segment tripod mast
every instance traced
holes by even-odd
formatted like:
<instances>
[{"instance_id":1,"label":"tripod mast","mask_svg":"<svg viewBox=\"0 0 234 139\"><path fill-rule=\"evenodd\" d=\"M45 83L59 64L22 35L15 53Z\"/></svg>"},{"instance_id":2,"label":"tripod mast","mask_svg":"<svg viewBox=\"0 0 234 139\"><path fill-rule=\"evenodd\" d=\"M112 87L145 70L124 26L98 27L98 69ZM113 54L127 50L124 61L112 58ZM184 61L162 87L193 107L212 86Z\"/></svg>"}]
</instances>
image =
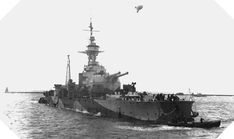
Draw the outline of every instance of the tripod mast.
<instances>
[{"instance_id":1,"label":"tripod mast","mask_svg":"<svg viewBox=\"0 0 234 139\"><path fill-rule=\"evenodd\" d=\"M65 85L68 85L69 80L71 79L71 75L70 64L70 55L67 55L68 60L67 63L66 74L66 78Z\"/></svg>"}]
</instances>

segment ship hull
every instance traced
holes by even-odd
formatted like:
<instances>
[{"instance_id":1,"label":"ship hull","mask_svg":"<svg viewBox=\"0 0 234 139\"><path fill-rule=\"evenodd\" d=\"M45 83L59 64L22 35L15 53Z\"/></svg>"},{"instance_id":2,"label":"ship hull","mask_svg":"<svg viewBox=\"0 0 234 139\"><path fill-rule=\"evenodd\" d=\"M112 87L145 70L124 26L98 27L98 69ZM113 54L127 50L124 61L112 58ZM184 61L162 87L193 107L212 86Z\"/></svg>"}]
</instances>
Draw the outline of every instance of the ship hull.
<instances>
[{"instance_id":1,"label":"ship hull","mask_svg":"<svg viewBox=\"0 0 234 139\"><path fill-rule=\"evenodd\" d=\"M72 109L76 111L88 112L92 114L98 114L104 117L119 118L124 120L141 121L160 124L166 124L174 119L179 119L177 118L184 117L191 118L192 106L193 102L191 101L174 101L176 102L166 101L145 102L135 101L127 101L115 99L98 99L82 98L70 99L66 98L62 98L57 100L59 101L53 104L57 104L57 107L63 108L67 108Z\"/></svg>"}]
</instances>

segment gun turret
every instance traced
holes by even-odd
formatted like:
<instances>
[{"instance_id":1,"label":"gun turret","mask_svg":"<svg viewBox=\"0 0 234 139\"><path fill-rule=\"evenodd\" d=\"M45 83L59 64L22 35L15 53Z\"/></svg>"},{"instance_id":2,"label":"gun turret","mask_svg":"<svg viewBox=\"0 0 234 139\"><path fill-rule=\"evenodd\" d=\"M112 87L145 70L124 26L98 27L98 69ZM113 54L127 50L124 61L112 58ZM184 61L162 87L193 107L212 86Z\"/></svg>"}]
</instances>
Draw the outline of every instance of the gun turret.
<instances>
[{"instance_id":1,"label":"gun turret","mask_svg":"<svg viewBox=\"0 0 234 139\"><path fill-rule=\"evenodd\" d=\"M118 79L118 78L127 74L129 73L127 72L126 72L122 74L120 73L122 72L119 72L111 75L110 74L108 79L111 81L114 81Z\"/></svg>"},{"instance_id":2,"label":"gun turret","mask_svg":"<svg viewBox=\"0 0 234 139\"><path fill-rule=\"evenodd\" d=\"M117 73L109 75L109 77L115 77L119 74L121 74L121 72L117 72Z\"/></svg>"},{"instance_id":3,"label":"gun turret","mask_svg":"<svg viewBox=\"0 0 234 139\"><path fill-rule=\"evenodd\" d=\"M127 75L129 73L127 72L124 73L116 76L117 78L123 76Z\"/></svg>"}]
</instances>

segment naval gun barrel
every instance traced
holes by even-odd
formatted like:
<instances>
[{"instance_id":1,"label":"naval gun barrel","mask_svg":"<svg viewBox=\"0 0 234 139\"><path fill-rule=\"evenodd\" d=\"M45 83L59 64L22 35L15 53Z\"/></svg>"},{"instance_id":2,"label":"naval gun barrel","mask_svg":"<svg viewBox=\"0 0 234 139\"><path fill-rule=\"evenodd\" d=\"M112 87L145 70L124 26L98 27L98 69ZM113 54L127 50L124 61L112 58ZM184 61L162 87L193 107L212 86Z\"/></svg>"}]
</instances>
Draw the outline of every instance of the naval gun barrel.
<instances>
[{"instance_id":1,"label":"naval gun barrel","mask_svg":"<svg viewBox=\"0 0 234 139\"><path fill-rule=\"evenodd\" d=\"M109 77L115 77L119 74L121 74L121 72L117 72L117 73L109 75Z\"/></svg>"},{"instance_id":2,"label":"naval gun barrel","mask_svg":"<svg viewBox=\"0 0 234 139\"><path fill-rule=\"evenodd\" d=\"M124 73L116 76L117 78L123 76L127 75L129 73L127 72Z\"/></svg>"}]
</instances>

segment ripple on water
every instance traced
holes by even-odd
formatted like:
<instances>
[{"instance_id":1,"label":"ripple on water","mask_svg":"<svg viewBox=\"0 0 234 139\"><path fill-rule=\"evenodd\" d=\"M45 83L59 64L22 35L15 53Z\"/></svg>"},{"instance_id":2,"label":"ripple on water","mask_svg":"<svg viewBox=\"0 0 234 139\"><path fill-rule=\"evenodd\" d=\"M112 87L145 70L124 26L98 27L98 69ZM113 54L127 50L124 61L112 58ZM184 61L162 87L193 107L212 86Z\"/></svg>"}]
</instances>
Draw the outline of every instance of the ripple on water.
<instances>
[{"instance_id":1,"label":"ripple on water","mask_svg":"<svg viewBox=\"0 0 234 139\"><path fill-rule=\"evenodd\" d=\"M209 119L221 119L222 121L221 127L208 130L196 128L189 128L165 126L161 125L147 126L143 126L133 125L132 123L124 122L117 120L113 120L109 118L97 117L101 114L94 115L81 111L61 110L37 103L37 100L43 95L39 94L8 94L4 95L0 94L0 117L20 138L42 138L40 139L48 138L148 138L154 138L156 137L160 139L174 138L181 139L214 138L218 136L234 119L234 97L207 97L196 99L198 100L195 107L202 117Z\"/></svg>"},{"instance_id":2,"label":"ripple on water","mask_svg":"<svg viewBox=\"0 0 234 139\"><path fill-rule=\"evenodd\" d=\"M191 128L183 127L178 127L168 126L164 125L155 127L139 126L124 126L120 125L115 127L125 130L129 130L142 131L154 132L157 131L162 131L169 130L167 131L172 130L170 131L179 130L191 130Z\"/></svg>"}]
</instances>

